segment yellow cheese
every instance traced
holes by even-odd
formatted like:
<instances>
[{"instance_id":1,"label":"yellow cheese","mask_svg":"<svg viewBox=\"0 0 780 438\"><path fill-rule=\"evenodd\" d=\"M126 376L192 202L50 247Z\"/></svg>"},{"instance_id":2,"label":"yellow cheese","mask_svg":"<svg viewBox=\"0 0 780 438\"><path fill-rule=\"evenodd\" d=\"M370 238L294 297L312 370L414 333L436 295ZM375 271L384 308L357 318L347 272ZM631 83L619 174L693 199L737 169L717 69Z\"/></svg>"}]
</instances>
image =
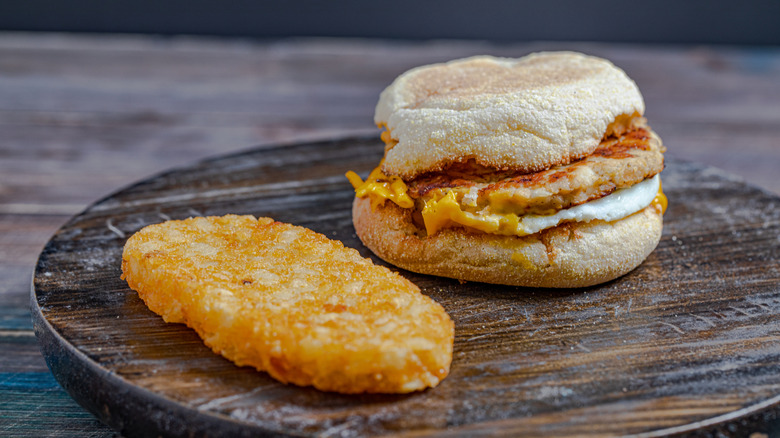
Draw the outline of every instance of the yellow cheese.
<instances>
[{"instance_id":1,"label":"yellow cheese","mask_svg":"<svg viewBox=\"0 0 780 438\"><path fill-rule=\"evenodd\" d=\"M512 235L517 233L520 226L518 215L510 213L494 213L487 215L482 215L464 210L462 205L457 201L454 191L450 191L441 198L434 198L426 201L422 213L423 219L428 235L434 234L452 222L482 231L487 233Z\"/></svg>"},{"instance_id":2,"label":"yellow cheese","mask_svg":"<svg viewBox=\"0 0 780 438\"><path fill-rule=\"evenodd\" d=\"M668 200L662 190L662 186L659 184L659 189L656 196L651 203L654 207L656 211L663 215L667 209L668 205Z\"/></svg>"},{"instance_id":3,"label":"yellow cheese","mask_svg":"<svg viewBox=\"0 0 780 438\"><path fill-rule=\"evenodd\" d=\"M426 200L422 212L423 221L428 235L433 235L443 228L457 224L488 233L494 234L523 236L537 231L526 229L523 224L523 217L513 213L497 213L498 209L490 205L481 212L468 211L467 200L458 199L454 191L442 192L435 196ZM355 172L349 171L346 176L354 188L357 196L362 198L369 197L373 208L383 203L388 199L403 208L413 208L415 204L413 199L407 194L407 187L403 180L396 176L387 176L381 172L380 166L373 170L364 182ZM659 183L658 191L651 204L662 214L666 211L667 200ZM507 207L502 204L501 209Z\"/></svg>"},{"instance_id":4,"label":"yellow cheese","mask_svg":"<svg viewBox=\"0 0 780 438\"><path fill-rule=\"evenodd\" d=\"M410 208L414 207L414 202L408 194L406 185L400 177L383 175L379 166L373 170L364 182L354 171L347 171L346 176L356 191L356 196L362 198L369 196L371 200L372 207L375 208L383 203L387 198L403 208Z\"/></svg>"},{"instance_id":5,"label":"yellow cheese","mask_svg":"<svg viewBox=\"0 0 780 438\"><path fill-rule=\"evenodd\" d=\"M383 131L380 137L383 142L387 144L393 143L394 142L389 131Z\"/></svg>"}]
</instances>

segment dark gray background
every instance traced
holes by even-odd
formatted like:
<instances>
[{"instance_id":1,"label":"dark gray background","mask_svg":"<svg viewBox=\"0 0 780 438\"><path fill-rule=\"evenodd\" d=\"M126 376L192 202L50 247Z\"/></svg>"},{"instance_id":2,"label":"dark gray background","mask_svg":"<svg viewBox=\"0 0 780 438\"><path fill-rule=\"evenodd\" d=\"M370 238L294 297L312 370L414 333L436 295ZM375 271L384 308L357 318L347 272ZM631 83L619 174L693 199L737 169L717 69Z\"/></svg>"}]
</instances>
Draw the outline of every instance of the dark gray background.
<instances>
[{"instance_id":1,"label":"dark gray background","mask_svg":"<svg viewBox=\"0 0 780 438\"><path fill-rule=\"evenodd\" d=\"M38 31L146 33L166 35L184 34L260 38L280 38L292 36L365 37L412 39L455 38L507 41L551 40L656 43L759 45L780 45L780 0L724 0L632 1L599 0L593 1L556 0L545 1L473 0L438 1L424 0L368 1L353 0L341 1L292 0L288 1L217 0L0 0L0 30Z\"/></svg>"}]
</instances>

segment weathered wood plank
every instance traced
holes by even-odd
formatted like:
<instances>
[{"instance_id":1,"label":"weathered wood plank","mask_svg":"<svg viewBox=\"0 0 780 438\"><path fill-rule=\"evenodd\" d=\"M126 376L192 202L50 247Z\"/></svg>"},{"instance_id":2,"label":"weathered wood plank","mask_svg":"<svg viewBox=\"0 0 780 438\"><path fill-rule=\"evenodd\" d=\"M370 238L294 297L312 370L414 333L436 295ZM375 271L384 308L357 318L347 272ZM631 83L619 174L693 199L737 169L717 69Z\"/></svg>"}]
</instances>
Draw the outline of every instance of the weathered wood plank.
<instances>
[{"instance_id":1,"label":"weathered wood plank","mask_svg":"<svg viewBox=\"0 0 780 438\"><path fill-rule=\"evenodd\" d=\"M32 267L39 250L62 223L97 199L131 183L176 166L188 165L199 159L245 149L252 146L373 132L372 111L379 91L400 72L417 65L481 53L515 56L542 49L574 49L610 58L636 79L645 96L650 121L669 147L668 157L684 158L717 166L775 193L780 193L776 170L780 165L780 115L777 104L780 93L780 52L777 48L673 47L581 43L517 43L497 45L482 42L438 41L417 43L364 40L307 39L257 42L229 40L111 36L32 35L2 32L0 36L0 296L0 328L29 335L28 297ZM0 355L0 373L15 366L13 355ZM288 204L276 203L274 211L286 216ZM161 211L173 215L187 211L178 207ZM63 427L62 436L85 436ZM35 350L22 350L18 353L29 359ZM237 209L242 205L234 201L224 206ZM728 250L727 240L718 248ZM332 223L348 219L336 216Z\"/></svg>"},{"instance_id":2,"label":"weathered wood plank","mask_svg":"<svg viewBox=\"0 0 780 438\"><path fill-rule=\"evenodd\" d=\"M103 437L116 437L115 433L81 408L58 384L50 372L35 372L33 373L0 373L0 389L3 395L3 400L0 404L0 435L12 437L73 437L77 436L98 438Z\"/></svg>"}]
</instances>

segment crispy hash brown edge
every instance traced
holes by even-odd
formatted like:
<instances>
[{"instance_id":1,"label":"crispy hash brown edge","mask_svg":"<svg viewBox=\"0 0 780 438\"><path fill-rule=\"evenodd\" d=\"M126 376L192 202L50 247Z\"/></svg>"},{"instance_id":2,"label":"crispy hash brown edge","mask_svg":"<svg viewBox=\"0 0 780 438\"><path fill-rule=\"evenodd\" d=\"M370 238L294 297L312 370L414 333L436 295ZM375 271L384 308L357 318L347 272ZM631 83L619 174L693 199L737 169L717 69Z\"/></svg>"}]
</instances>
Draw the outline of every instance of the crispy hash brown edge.
<instances>
[{"instance_id":1,"label":"crispy hash brown edge","mask_svg":"<svg viewBox=\"0 0 780 438\"><path fill-rule=\"evenodd\" d=\"M464 280L516 286L562 288L585 287L610 281L631 271L641 264L655 248L660 240L663 222L662 213L653 205L620 220L609 222L597 220L585 223L577 222L565 223L538 233L521 237L496 235L458 228L443 229L434 235L422 237L420 230L413 222L411 209L403 209L387 201L373 209L368 198L355 198L353 205L353 222L359 239L378 256L393 265L415 272Z\"/></svg>"},{"instance_id":2,"label":"crispy hash brown edge","mask_svg":"<svg viewBox=\"0 0 780 438\"><path fill-rule=\"evenodd\" d=\"M311 230L262 218L230 215L220 218L193 218L182 221L171 221L146 227L127 239L122 258L122 276L152 311L161 315L165 321L185 323L196 331L208 347L241 366L248 365L267 372L281 382L345 393L405 393L435 386L448 374L452 356L454 329L452 321L440 305L420 292L416 286L399 275L360 256L358 252ZM321 268L337 275L353 274L369 284L365 290L335 291L326 302L315 295L292 306L284 300L290 290L279 290L254 301L235 301L243 286L247 274L239 253L235 265L220 267L212 278L198 278L204 272L190 266L211 261L191 254L179 254L181 248L214 236L214 226L227 236L226 247L234 246L246 232L254 233L252 238L276 239L291 231L304 240L296 255L288 247L284 256L294 259L308 248L321 255ZM374 291L378 297L366 296L356 307L348 294L366 294ZM224 281L225 276L235 278L234 282ZM182 238L191 240L181 246Z\"/></svg>"}]
</instances>

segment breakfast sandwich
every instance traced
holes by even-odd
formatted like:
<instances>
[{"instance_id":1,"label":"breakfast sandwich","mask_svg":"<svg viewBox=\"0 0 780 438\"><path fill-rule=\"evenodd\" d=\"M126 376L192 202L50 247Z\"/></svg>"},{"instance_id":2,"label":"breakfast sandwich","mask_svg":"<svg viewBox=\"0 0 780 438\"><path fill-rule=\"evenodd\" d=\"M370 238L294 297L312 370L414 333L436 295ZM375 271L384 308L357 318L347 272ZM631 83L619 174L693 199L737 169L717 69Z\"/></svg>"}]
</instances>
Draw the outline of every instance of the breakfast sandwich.
<instances>
[{"instance_id":1,"label":"breakfast sandwich","mask_svg":"<svg viewBox=\"0 0 780 438\"><path fill-rule=\"evenodd\" d=\"M354 171L346 174L356 191L352 219L359 238L379 257L403 269L464 280L533 287L582 287L609 281L634 270L653 250L659 242L666 203L658 174L664 169L664 145L644 119L644 101L635 83L621 70L606 60L571 52L547 52L514 59L481 56L415 68L401 75L381 93L374 120L384 130L385 156L364 182Z\"/></svg>"},{"instance_id":2,"label":"breakfast sandwich","mask_svg":"<svg viewBox=\"0 0 780 438\"><path fill-rule=\"evenodd\" d=\"M250 216L229 215L222 217L202 217L170 221L145 227L127 239L122 258L122 277L151 310L170 323L184 323L195 330L208 347L240 366L252 366L283 382L343 393L406 393L435 386L448 374L452 357L454 333L453 323L442 307L401 276L360 256L358 252L309 229Z\"/></svg>"}]
</instances>

